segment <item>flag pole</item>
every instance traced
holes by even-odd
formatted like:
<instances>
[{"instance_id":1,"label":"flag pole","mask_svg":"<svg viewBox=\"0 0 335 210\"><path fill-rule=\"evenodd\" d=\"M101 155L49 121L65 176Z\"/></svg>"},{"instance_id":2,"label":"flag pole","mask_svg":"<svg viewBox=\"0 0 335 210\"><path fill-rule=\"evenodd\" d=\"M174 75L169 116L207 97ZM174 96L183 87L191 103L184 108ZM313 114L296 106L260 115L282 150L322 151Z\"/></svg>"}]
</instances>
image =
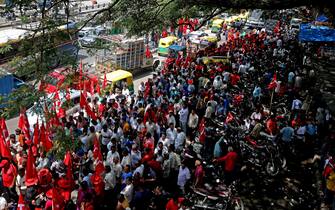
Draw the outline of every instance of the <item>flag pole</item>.
<instances>
[{"instance_id":1,"label":"flag pole","mask_svg":"<svg viewBox=\"0 0 335 210\"><path fill-rule=\"evenodd\" d=\"M271 117L272 105L274 95L275 89L273 89L271 95L270 103L269 114Z\"/></svg>"}]
</instances>

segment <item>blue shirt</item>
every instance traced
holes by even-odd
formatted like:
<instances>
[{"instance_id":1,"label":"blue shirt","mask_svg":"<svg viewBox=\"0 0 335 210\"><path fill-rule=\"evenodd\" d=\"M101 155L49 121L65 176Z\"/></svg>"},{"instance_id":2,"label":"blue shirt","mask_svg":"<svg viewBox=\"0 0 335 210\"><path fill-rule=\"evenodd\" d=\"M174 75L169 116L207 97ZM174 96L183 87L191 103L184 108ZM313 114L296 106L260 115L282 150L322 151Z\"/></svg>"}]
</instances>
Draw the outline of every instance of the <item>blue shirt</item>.
<instances>
[{"instance_id":1,"label":"blue shirt","mask_svg":"<svg viewBox=\"0 0 335 210\"><path fill-rule=\"evenodd\" d=\"M260 97L261 93L261 88L259 87L255 87L254 91L253 92L253 97L258 98L256 97Z\"/></svg>"},{"instance_id":2,"label":"blue shirt","mask_svg":"<svg viewBox=\"0 0 335 210\"><path fill-rule=\"evenodd\" d=\"M312 136L316 134L316 126L315 126L312 124L308 124L306 127L306 133L307 133Z\"/></svg>"},{"instance_id":3,"label":"blue shirt","mask_svg":"<svg viewBox=\"0 0 335 210\"><path fill-rule=\"evenodd\" d=\"M214 158L217 158L222 156L222 152L220 143L221 144L223 142L224 138L222 138L217 142L216 143L214 149Z\"/></svg>"},{"instance_id":4,"label":"blue shirt","mask_svg":"<svg viewBox=\"0 0 335 210\"><path fill-rule=\"evenodd\" d=\"M282 128L280 132L281 132L282 136L282 140L286 142L290 142L292 139L294 133L294 129L291 127L286 127Z\"/></svg>"}]
</instances>

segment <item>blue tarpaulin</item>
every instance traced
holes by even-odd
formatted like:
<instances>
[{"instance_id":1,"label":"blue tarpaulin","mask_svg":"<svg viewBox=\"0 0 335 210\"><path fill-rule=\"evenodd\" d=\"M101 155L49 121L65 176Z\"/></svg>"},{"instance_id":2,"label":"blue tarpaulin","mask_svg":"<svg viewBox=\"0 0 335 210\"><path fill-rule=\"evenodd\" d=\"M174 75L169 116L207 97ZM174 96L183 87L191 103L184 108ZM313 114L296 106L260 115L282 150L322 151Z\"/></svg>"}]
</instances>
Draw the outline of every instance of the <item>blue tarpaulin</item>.
<instances>
[{"instance_id":1,"label":"blue tarpaulin","mask_svg":"<svg viewBox=\"0 0 335 210\"><path fill-rule=\"evenodd\" d=\"M310 23L306 23L308 24L301 24L300 27L299 37L299 41L304 42L335 42L335 29L325 26L317 26Z\"/></svg>"},{"instance_id":2,"label":"blue tarpaulin","mask_svg":"<svg viewBox=\"0 0 335 210\"><path fill-rule=\"evenodd\" d=\"M171 45L169 48L169 49L174 51L177 52L185 50L187 48L185 46L181 46L174 44L175 45Z\"/></svg>"},{"instance_id":3,"label":"blue tarpaulin","mask_svg":"<svg viewBox=\"0 0 335 210\"><path fill-rule=\"evenodd\" d=\"M319 16L316 18L317 23L318 22L327 22L328 20L328 18L323 14Z\"/></svg>"}]
</instances>

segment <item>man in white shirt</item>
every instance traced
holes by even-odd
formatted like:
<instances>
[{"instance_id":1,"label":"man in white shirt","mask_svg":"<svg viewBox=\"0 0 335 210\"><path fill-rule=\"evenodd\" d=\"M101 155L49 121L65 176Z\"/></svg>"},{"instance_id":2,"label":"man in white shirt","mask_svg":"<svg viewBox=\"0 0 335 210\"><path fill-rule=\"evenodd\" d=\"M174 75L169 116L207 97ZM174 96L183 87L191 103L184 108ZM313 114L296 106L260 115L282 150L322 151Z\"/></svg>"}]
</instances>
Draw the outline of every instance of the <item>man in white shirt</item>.
<instances>
[{"instance_id":1,"label":"man in white shirt","mask_svg":"<svg viewBox=\"0 0 335 210\"><path fill-rule=\"evenodd\" d=\"M118 157L114 157L113 161L113 165L112 166L115 176L117 180L121 177L122 169L122 167L120 163L120 159Z\"/></svg>"},{"instance_id":2,"label":"man in white shirt","mask_svg":"<svg viewBox=\"0 0 335 210\"><path fill-rule=\"evenodd\" d=\"M107 153L107 157L106 160L109 165L111 165L112 164L114 159L117 158L120 160L120 156L118 152L116 150L116 145L112 145L111 148L111 150Z\"/></svg>"},{"instance_id":3,"label":"man in white shirt","mask_svg":"<svg viewBox=\"0 0 335 210\"><path fill-rule=\"evenodd\" d=\"M106 148L107 146L110 141L113 134L113 133L108 127L106 123L104 126L103 124L103 127L101 131L101 136L102 146L103 144Z\"/></svg>"},{"instance_id":4,"label":"man in white shirt","mask_svg":"<svg viewBox=\"0 0 335 210\"><path fill-rule=\"evenodd\" d=\"M104 179L105 185L105 192L109 192L109 193L113 192L113 190L116 184L116 178L113 170L111 170L111 167L107 165L106 167L105 165L105 175ZM108 193L105 194L108 195Z\"/></svg>"},{"instance_id":5,"label":"man in white shirt","mask_svg":"<svg viewBox=\"0 0 335 210\"><path fill-rule=\"evenodd\" d=\"M185 143L186 137L185 133L182 131L180 127L178 127L177 130L177 136L175 142L175 148L176 150L180 150L180 151L182 150Z\"/></svg>"},{"instance_id":6,"label":"man in white shirt","mask_svg":"<svg viewBox=\"0 0 335 210\"><path fill-rule=\"evenodd\" d=\"M192 110L189 116L188 122L188 126L192 131L196 129L198 125L199 119L198 115L195 112L195 110Z\"/></svg>"},{"instance_id":7,"label":"man in white shirt","mask_svg":"<svg viewBox=\"0 0 335 210\"><path fill-rule=\"evenodd\" d=\"M16 191L19 196L20 193L25 194L26 189L25 180L25 168L21 167L19 167L18 174L16 178Z\"/></svg>"},{"instance_id":8,"label":"man in white shirt","mask_svg":"<svg viewBox=\"0 0 335 210\"><path fill-rule=\"evenodd\" d=\"M130 204L131 203L133 196L133 192L134 188L132 182L132 177L128 177L126 181L126 187L121 191L121 195L122 193Z\"/></svg>"},{"instance_id":9,"label":"man in white shirt","mask_svg":"<svg viewBox=\"0 0 335 210\"><path fill-rule=\"evenodd\" d=\"M211 105L210 102L207 104L207 107L205 113L205 118L211 118L211 117L214 112L214 110Z\"/></svg>"},{"instance_id":10,"label":"man in white shirt","mask_svg":"<svg viewBox=\"0 0 335 210\"><path fill-rule=\"evenodd\" d=\"M189 170L182 162L182 164L179 169L178 178L177 184L182 191L184 192L185 190L185 186L190 178L191 178L191 175Z\"/></svg>"},{"instance_id":11,"label":"man in white shirt","mask_svg":"<svg viewBox=\"0 0 335 210\"><path fill-rule=\"evenodd\" d=\"M150 117L146 123L146 126L147 132L148 132L152 135L150 136L154 136L155 135L156 127L155 123L153 122L151 118Z\"/></svg>"},{"instance_id":12,"label":"man in white shirt","mask_svg":"<svg viewBox=\"0 0 335 210\"><path fill-rule=\"evenodd\" d=\"M122 158L121 165L123 168L127 165L131 165L131 159L130 155L126 149L122 152L122 156L123 156Z\"/></svg>"},{"instance_id":13,"label":"man in white shirt","mask_svg":"<svg viewBox=\"0 0 335 210\"><path fill-rule=\"evenodd\" d=\"M213 87L217 90L221 89L221 88L223 84L222 79L220 75L216 76L213 82Z\"/></svg>"},{"instance_id":14,"label":"man in white shirt","mask_svg":"<svg viewBox=\"0 0 335 210\"><path fill-rule=\"evenodd\" d=\"M169 140L169 143L170 145L175 143L175 140L177 136L177 132L176 128L175 128L173 123L171 123L170 122L169 127L166 131L166 135Z\"/></svg>"},{"instance_id":15,"label":"man in white shirt","mask_svg":"<svg viewBox=\"0 0 335 210\"><path fill-rule=\"evenodd\" d=\"M183 131L186 133L187 125L187 123L189 112L188 108L186 104L184 104L182 108L179 112L179 117L180 125Z\"/></svg>"},{"instance_id":16,"label":"man in white shirt","mask_svg":"<svg viewBox=\"0 0 335 210\"><path fill-rule=\"evenodd\" d=\"M169 126L171 124L169 123L173 123L174 126L176 126L176 121L172 111L171 110L167 116L167 122Z\"/></svg>"}]
</instances>

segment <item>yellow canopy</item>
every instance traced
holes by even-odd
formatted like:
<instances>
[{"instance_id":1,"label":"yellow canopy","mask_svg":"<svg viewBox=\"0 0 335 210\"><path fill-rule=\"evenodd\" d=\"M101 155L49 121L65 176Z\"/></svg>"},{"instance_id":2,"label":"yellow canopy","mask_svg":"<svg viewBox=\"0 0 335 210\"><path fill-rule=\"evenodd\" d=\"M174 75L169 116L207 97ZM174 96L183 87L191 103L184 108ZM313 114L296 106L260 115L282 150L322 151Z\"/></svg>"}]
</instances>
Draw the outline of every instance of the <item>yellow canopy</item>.
<instances>
[{"instance_id":1,"label":"yellow canopy","mask_svg":"<svg viewBox=\"0 0 335 210\"><path fill-rule=\"evenodd\" d=\"M224 22L224 19L217 19L213 20L212 26L215 27L222 27L222 23Z\"/></svg>"},{"instance_id":2,"label":"yellow canopy","mask_svg":"<svg viewBox=\"0 0 335 210\"><path fill-rule=\"evenodd\" d=\"M167 36L169 37L162 38L159 40L159 44L163 43L167 43L168 44L173 42L177 40L177 37L173 36Z\"/></svg>"},{"instance_id":3,"label":"yellow canopy","mask_svg":"<svg viewBox=\"0 0 335 210\"><path fill-rule=\"evenodd\" d=\"M229 62L228 58L224 56L213 56L211 57L202 57L202 59L203 63L207 65L208 64L213 63L217 63L221 62L225 63Z\"/></svg>"},{"instance_id":4,"label":"yellow canopy","mask_svg":"<svg viewBox=\"0 0 335 210\"><path fill-rule=\"evenodd\" d=\"M214 43L217 42L217 37L211 36L205 36L200 38L203 40L207 40L206 41Z\"/></svg>"},{"instance_id":5,"label":"yellow canopy","mask_svg":"<svg viewBox=\"0 0 335 210\"><path fill-rule=\"evenodd\" d=\"M106 77L107 81L112 82L114 82L125 79L126 78L132 77L132 74L130 72L123 70L117 70L106 74ZM104 75L102 75L101 78L104 79Z\"/></svg>"}]
</instances>

